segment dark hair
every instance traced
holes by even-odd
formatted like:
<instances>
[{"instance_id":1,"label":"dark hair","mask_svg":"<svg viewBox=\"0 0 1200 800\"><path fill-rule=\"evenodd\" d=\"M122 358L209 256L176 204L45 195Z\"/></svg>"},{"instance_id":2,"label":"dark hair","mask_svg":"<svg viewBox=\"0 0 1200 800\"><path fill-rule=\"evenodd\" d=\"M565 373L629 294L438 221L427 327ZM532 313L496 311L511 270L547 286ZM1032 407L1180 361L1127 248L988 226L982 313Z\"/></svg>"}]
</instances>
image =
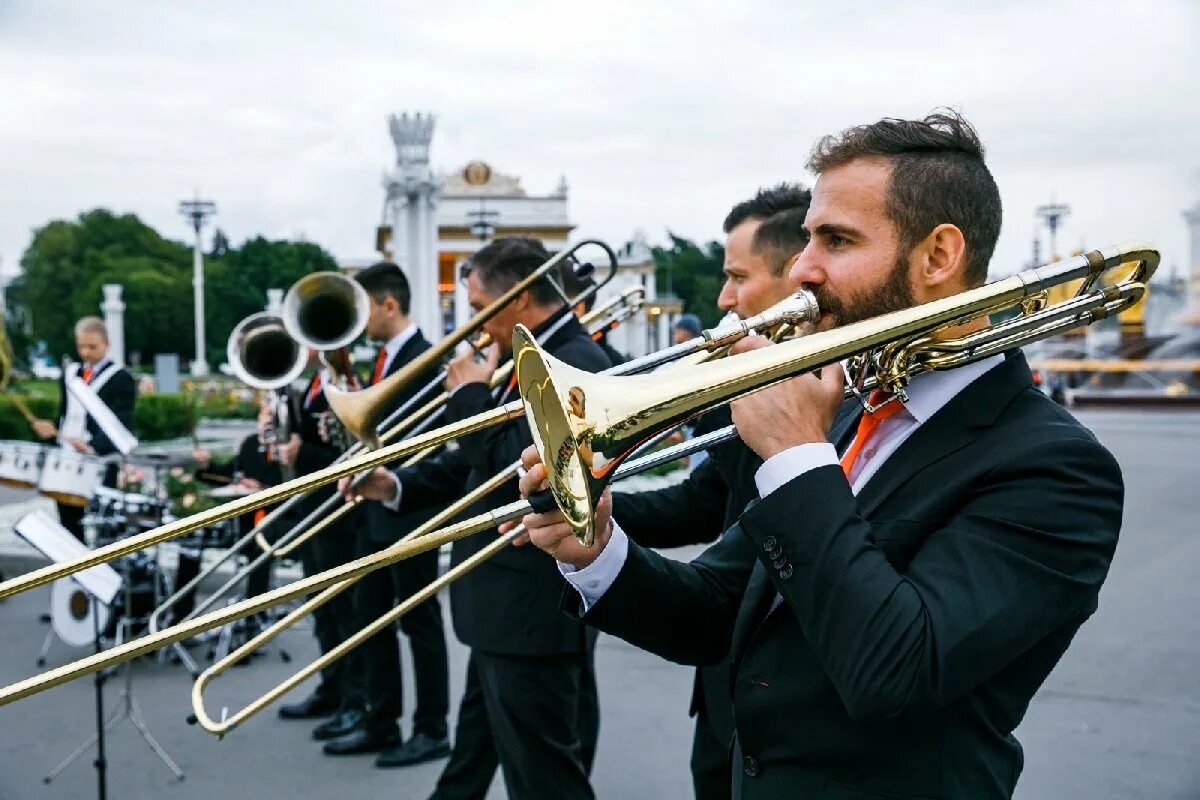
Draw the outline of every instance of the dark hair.
<instances>
[{"instance_id":1,"label":"dark hair","mask_svg":"<svg viewBox=\"0 0 1200 800\"><path fill-rule=\"evenodd\" d=\"M781 183L773 187L760 189L753 197L734 206L725 219L723 227L726 234L748 220L760 220L761 224L755 233L751 245L752 252L764 255L773 275L780 276L795 254L803 250L809 240L804 224L811 199L811 192L800 184L790 183Z\"/></svg>"},{"instance_id":2,"label":"dark hair","mask_svg":"<svg viewBox=\"0 0 1200 800\"><path fill-rule=\"evenodd\" d=\"M822 138L813 149L809 162L810 169L817 174L859 158L879 157L888 158L892 166L884 209L897 228L901 256L906 255L939 224L950 223L961 229L966 245L965 278L968 286L978 286L986 281L989 262L1000 232L1002 211L998 188L984 161L984 148L975 129L956 110L936 111L921 120L884 119Z\"/></svg>"},{"instance_id":3,"label":"dark hair","mask_svg":"<svg viewBox=\"0 0 1200 800\"><path fill-rule=\"evenodd\" d=\"M507 291L528 276L549 259L550 255L540 241L531 237L503 237L493 241L474 254L461 268L463 277L475 270L483 287L497 296ZM544 307L562 304L562 298L551 282L544 277L532 283L528 290L534 302ZM555 280L559 280L562 274L555 274Z\"/></svg>"},{"instance_id":4,"label":"dark hair","mask_svg":"<svg viewBox=\"0 0 1200 800\"><path fill-rule=\"evenodd\" d=\"M407 278L401 268L393 262L381 261L359 272L355 278L364 289L376 302L381 303L388 297L395 299L404 315L409 313L411 302L411 289Z\"/></svg>"}]
</instances>

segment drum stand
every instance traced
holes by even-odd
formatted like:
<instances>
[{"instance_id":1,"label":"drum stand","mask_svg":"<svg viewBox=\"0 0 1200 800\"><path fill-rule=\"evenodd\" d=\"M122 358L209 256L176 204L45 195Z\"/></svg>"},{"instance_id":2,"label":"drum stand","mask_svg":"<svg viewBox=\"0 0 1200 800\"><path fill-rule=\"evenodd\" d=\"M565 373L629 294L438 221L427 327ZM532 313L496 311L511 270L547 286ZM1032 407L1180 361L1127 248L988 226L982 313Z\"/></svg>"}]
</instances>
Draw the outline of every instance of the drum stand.
<instances>
[{"instance_id":1,"label":"drum stand","mask_svg":"<svg viewBox=\"0 0 1200 800\"><path fill-rule=\"evenodd\" d=\"M125 684L120 693L117 707L107 721L103 721L103 704L102 691L106 676L103 670L96 672L95 684L97 715L97 731L48 773L43 779L44 783L49 783L93 745L97 744L97 758L94 763L98 774L100 800L106 800L106 763L104 753L104 734L113 728L123 719L127 718L153 751L178 780L182 781L185 777L184 773L149 731L133 693L133 665L131 660L122 665L125 672ZM124 585L125 603L125 614L118 624L121 631L132 624L132 601L133 593L132 580L126 580ZM95 636L97 653L101 650L98 616L94 615L96 627Z\"/></svg>"}]
</instances>

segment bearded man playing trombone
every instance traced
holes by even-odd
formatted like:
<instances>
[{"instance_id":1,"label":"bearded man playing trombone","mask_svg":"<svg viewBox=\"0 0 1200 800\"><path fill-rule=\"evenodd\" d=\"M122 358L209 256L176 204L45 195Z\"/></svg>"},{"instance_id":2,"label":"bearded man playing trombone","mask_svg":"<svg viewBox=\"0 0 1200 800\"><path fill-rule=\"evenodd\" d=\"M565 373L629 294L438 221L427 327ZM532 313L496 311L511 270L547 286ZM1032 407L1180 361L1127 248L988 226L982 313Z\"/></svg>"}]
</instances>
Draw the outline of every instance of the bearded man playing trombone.
<instances>
[{"instance_id":1,"label":"bearded man playing trombone","mask_svg":"<svg viewBox=\"0 0 1200 800\"><path fill-rule=\"evenodd\" d=\"M598 718L582 706L595 689L584 686L593 673L586 662L591 656L584 627L556 612L561 580L554 565L533 551L510 550L481 564L450 587L451 609L456 634L470 649L465 692L460 705L452 752L432 797L442 800L483 800L500 765L509 798L593 798L584 743L595 743ZM452 391L446 407L446 422L453 423L517 398L514 381L490 390L488 384L502 357L510 352L514 325L523 324L536 334L551 354L581 369L596 373L611 365L548 278L541 278L482 326L495 343L481 364L469 352L450 363L446 385ZM445 506L517 461L532 437L523 418L461 438L457 450L393 472L378 468L356 488L358 493L404 514ZM535 238L501 238L484 247L464 265L469 301L476 312L486 307L549 259L549 254ZM488 544L485 533L455 542L451 562L457 566ZM517 498L517 486L511 482L465 512L471 515Z\"/></svg>"},{"instance_id":2,"label":"bearded man playing trombone","mask_svg":"<svg viewBox=\"0 0 1200 800\"><path fill-rule=\"evenodd\" d=\"M1117 543L1123 504L1121 469L1090 432L1035 388L1023 354L1013 350L956 369L915 376L903 397L872 394L866 415L858 401L844 402L843 374L837 366L779 383L732 403L732 417L742 439L763 461L753 475L759 497L717 544L690 564L671 562L628 541L606 491L596 507L594 547L582 547L558 512L525 516L532 542L556 558L568 583L564 611L671 660L702 665L730 655L736 732L732 747L734 798L1010 798L1021 770L1022 750L1012 734L1032 698L1096 604ZM809 164L819 177L805 224L812 239L791 268L794 280L817 295L825 329L950 296L983 283L1000 226L999 194L974 129L958 115L946 112L915 121L887 119L820 140ZM543 486L545 469L530 449L522 491ZM982 319L946 332L953 337L986 325Z\"/></svg>"}]
</instances>

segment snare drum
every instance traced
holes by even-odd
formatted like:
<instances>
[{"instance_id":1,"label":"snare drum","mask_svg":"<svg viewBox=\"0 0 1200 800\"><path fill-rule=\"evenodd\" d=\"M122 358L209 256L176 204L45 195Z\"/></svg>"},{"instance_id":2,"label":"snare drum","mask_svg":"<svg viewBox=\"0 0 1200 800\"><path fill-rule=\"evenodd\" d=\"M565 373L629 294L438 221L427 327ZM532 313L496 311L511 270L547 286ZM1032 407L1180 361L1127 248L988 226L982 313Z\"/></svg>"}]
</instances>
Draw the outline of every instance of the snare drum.
<instances>
[{"instance_id":1,"label":"snare drum","mask_svg":"<svg viewBox=\"0 0 1200 800\"><path fill-rule=\"evenodd\" d=\"M42 465L45 446L34 443L19 441L0 441L0 484L14 488L31 489L37 487Z\"/></svg>"},{"instance_id":2,"label":"snare drum","mask_svg":"<svg viewBox=\"0 0 1200 800\"><path fill-rule=\"evenodd\" d=\"M86 507L93 494L102 481L105 469L105 463L97 457L62 448L51 448L45 460L37 487L40 493L68 506Z\"/></svg>"}]
</instances>

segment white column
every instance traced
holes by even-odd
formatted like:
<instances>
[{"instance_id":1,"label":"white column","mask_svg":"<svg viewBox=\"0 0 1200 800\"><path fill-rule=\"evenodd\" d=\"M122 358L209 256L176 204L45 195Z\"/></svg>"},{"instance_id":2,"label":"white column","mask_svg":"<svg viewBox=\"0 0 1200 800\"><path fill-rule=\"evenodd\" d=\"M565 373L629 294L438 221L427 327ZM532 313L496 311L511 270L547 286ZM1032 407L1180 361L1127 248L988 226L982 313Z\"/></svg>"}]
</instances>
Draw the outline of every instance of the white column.
<instances>
[{"instance_id":1,"label":"white column","mask_svg":"<svg viewBox=\"0 0 1200 800\"><path fill-rule=\"evenodd\" d=\"M102 288L104 299L101 306L108 334L109 346L108 357L119 366L126 366L125 352L124 323L123 315L126 306L122 299L122 284L104 284Z\"/></svg>"},{"instance_id":2,"label":"white column","mask_svg":"<svg viewBox=\"0 0 1200 800\"><path fill-rule=\"evenodd\" d=\"M282 311L282 306L284 294L284 289L272 288L267 290L267 303L265 309L266 312L271 314L280 315Z\"/></svg>"},{"instance_id":3,"label":"white column","mask_svg":"<svg viewBox=\"0 0 1200 800\"><path fill-rule=\"evenodd\" d=\"M200 228L198 224L195 228L195 236L193 266L194 309L195 321L195 358L192 363L191 374L196 377L202 377L208 375L209 369L206 359L205 331L204 288L203 259L201 249Z\"/></svg>"}]
</instances>

